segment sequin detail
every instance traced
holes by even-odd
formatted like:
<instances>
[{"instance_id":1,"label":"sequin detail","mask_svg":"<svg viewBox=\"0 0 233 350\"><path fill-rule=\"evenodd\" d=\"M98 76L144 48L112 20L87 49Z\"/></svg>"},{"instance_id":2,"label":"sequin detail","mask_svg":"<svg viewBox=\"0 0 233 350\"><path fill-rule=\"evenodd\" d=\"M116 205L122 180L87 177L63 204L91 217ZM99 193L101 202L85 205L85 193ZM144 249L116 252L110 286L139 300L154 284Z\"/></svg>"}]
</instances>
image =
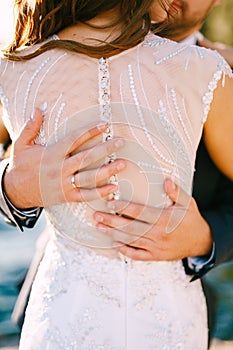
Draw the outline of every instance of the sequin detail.
<instances>
[{"instance_id":1,"label":"sequin detail","mask_svg":"<svg viewBox=\"0 0 233 350\"><path fill-rule=\"evenodd\" d=\"M187 349L187 345L193 332L198 332L193 323L192 316L188 317L185 324L179 324L177 317L177 311L186 315L190 314L191 306L201 311L196 320L198 327L202 327L205 304L204 297L200 295L201 289L199 282L190 284L189 277L185 275L181 262L165 262L153 263L133 262L126 266L124 262L118 259L109 259L80 247L77 251L67 250L59 239L49 243L46 252L47 259L41 263L37 278L29 305L28 313L33 312L35 325L32 320L27 333L23 333L22 346L29 343L32 335L31 328L36 332L37 324L41 324L40 335L37 342L33 342L30 349L35 350L42 350L41 344L51 344L51 350L62 349L80 350L93 349L134 350L136 344L142 349L142 344L146 350L177 349ZM174 301L167 309L165 300ZM65 325L62 321L64 317L64 310L66 310L66 320ZM197 344L196 349L201 350L205 348ZM188 293L182 294L182 290L188 289ZM178 307L182 301L183 311ZM45 325L46 332L42 331ZM41 284L41 278L45 282ZM42 310L39 305L43 305Z\"/></svg>"},{"instance_id":2,"label":"sequin detail","mask_svg":"<svg viewBox=\"0 0 233 350\"><path fill-rule=\"evenodd\" d=\"M213 99L214 92L220 79L222 78L222 86L224 86L225 77L226 75L232 78L233 76L232 70L220 54L216 53L217 54L219 58L218 69L214 74L211 80L208 85L208 91L203 95L202 99L204 110L202 122L205 123L209 112L210 110L210 106Z\"/></svg>"},{"instance_id":3,"label":"sequin detail","mask_svg":"<svg viewBox=\"0 0 233 350\"><path fill-rule=\"evenodd\" d=\"M110 83L109 64L108 60L103 57L99 59L99 97L100 115L100 119L105 122L107 122L107 128L103 135L103 142L107 142L107 141L112 139L113 137L112 117L110 99ZM106 164L114 162L116 158L116 154L112 154L107 157L105 162ZM116 185L118 185L117 175L113 175L109 180L109 183ZM117 191L113 193L113 198L116 200L120 198L120 193L118 189Z\"/></svg>"}]
</instances>

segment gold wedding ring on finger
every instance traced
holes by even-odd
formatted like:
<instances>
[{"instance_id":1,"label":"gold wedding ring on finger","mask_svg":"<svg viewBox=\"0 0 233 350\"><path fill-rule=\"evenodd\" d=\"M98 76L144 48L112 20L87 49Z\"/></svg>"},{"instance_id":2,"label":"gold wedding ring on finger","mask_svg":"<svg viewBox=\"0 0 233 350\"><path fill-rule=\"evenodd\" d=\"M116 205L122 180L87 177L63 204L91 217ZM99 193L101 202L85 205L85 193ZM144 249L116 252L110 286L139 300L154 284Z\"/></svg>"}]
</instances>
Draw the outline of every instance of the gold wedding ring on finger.
<instances>
[{"instance_id":1,"label":"gold wedding ring on finger","mask_svg":"<svg viewBox=\"0 0 233 350\"><path fill-rule=\"evenodd\" d=\"M78 189L78 187L75 182L75 174L73 174L71 178L71 182L72 186L74 189Z\"/></svg>"}]
</instances>

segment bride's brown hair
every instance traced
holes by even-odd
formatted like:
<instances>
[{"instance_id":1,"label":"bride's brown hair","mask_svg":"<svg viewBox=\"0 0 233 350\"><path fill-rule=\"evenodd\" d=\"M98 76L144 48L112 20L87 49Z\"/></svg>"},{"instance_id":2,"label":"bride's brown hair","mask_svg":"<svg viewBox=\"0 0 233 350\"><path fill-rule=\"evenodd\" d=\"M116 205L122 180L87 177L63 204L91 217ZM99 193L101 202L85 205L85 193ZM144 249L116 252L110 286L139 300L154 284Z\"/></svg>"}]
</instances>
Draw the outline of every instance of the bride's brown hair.
<instances>
[{"instance_id":1,"label":"bride's brown hair","mask_svg":"<svg viewBox=\"0 0 233 350\"><path fill-rule=\"evenodd\" d=\"M136 45L142 41L150 29L151 25L151 21L149 13L150 7L154 0L57 0L14 0L15 23L14 36L12 42L4 51L5 58L16 61L29 59L35 57L49 49L58 48L86 54L93 57L107 56L112 55ZM116 8L119 5L121 17L113 22L108 26L121 25L122 30L117 38L109 42L99 42L99 45L86 45L77 41L67 40L51 40L41 45L32 53L25 55L17 55L17 50L21 49L26 46L32 46L45 40L68 26L81 22L85 22L106 11ZM166 0L157 0L165 8Z\"/></svg>"}]
</instances>

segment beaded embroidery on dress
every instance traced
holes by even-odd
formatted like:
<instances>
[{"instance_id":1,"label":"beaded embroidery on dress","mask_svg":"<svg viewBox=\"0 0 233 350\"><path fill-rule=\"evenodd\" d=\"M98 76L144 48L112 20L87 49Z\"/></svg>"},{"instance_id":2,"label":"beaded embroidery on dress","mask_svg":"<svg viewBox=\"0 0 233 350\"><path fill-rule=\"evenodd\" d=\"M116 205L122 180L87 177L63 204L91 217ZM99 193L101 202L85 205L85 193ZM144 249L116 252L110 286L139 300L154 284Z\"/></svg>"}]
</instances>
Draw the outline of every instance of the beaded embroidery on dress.
<instances>
[{"instance_id":1,"label":"beaded embroidery on dress","mask_svg":"<svg viewBox=\"0 0 233 350\"><path fill-rule=\"evenodd\" d=\"M231 72L224 60L216 53L200 48L178 44L149 34L140 45L108 59L97 59L58 50L49 51L25 63L11 63L1 59L0 74L0 96L4 109L4 119L13 139L17 136L25 120L32 114L34 107L40 107L44 113L44 122L36 142L43 145L57 142L74 128L78 129L101 119L109 124L102 141L106 142L114 135L120 135L126 138L126 148L118 154L111 155L102 162L111 162L117 157L125 157L128 161L127 170L109 180L119 186L113 197L133 200L163 208L170 204L164 193L163 182L167 176L171 177L190 194L194 169L195 153L218 81ZM20 343L20 350L207 350L207 326L206 305L200 281L190 282L184 271L182 261L168 262L138 262L127 259L114 252L111 240L96 230L92 216L95 209L106 208L101 200L89 203L56 205L45 209L51 228L52 234L33 286ZM46 192L43 197L46 203Z\"/></svg>"}]
</instances>

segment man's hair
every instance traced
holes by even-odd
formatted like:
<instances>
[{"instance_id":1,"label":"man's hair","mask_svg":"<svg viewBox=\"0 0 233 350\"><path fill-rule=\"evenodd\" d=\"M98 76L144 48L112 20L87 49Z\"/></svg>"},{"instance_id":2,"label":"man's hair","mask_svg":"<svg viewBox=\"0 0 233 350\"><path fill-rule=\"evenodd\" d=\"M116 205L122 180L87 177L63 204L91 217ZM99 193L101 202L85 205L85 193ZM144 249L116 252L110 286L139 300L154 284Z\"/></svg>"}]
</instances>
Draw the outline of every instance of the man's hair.
<instances>
[{"instance_id":1,"label":"man's hair","mask_svg":"<svg viewBox=\"0 0 233 350\"><path fill-rule=\"evenodd\" d=\"M197 13L192 13L192 17L188 10L193 7L185 1L180 1L181 11L178 17L170 17L166 19L167 23L163 22L163 26L157 31L157 35L168 38L173 40L177 40L177 37L184 36L184 34L189 33L194 29L196 30L202 26L206 18L211 11L214 5L215 1L213 0L208 4L208 8L205 4L205 11L201 10L196 12ZM153 24L152 29L153 31Z\"/></svg>"}]
</instances>

